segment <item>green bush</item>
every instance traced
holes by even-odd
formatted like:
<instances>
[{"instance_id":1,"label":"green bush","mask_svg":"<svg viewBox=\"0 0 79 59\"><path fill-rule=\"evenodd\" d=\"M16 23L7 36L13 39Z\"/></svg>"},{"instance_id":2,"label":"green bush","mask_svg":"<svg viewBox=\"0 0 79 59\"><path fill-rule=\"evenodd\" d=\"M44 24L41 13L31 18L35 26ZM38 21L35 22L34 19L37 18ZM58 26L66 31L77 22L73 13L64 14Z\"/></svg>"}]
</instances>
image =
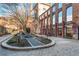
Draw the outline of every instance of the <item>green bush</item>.
<instances>
[{"instance_id":1,"label":"green bush","mask_svg":"<svg viewBox=\"0 0 79 59\"><path fill-rule=\"evenodd\" d=\"M14 38L10 38L12 39L8 41L7 44L9 44L16 43L16 39L17 41L16 37L12 37Z\"/></svg>"}]
</instances>

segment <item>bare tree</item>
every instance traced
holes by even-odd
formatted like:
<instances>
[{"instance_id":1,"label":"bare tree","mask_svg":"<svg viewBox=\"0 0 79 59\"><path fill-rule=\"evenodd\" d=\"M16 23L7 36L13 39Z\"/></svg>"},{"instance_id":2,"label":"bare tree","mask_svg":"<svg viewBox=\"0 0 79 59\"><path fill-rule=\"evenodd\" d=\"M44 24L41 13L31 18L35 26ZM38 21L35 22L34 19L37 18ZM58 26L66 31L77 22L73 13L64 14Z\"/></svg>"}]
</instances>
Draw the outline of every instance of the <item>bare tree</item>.
<instances>
[{"instance_id":1,"label":"bare tree","mask_svg":"<svg viewBox=\"0 0 79 59\"><path fill-rule=\"evenodd\" d=\"M10 4L5 3L4 5L3 3L3 6L6 10L7 8L7 11L9 15L9 16L13 17L16 21L18 21L19 24L20 22L20 28L23 29L23 32L26 32L26 25L25 20L27 20L27 16L29 16L25 13L27 12L26 7L26 5L25 4L21 4L21 5L23 9L24 10L19 11L18 8L19 4L15 3L8 3ZM23 14L20 14L21 11L24 11Z\"/></svg>"},{"instance_id":2,"label":"bare tree","mask_svg":"<svg viewBox=\"0 0 79 59\"><path fill-rule=\"evenodd\" d=\"M27 33L26 29L26 25L28 18L28 13L26 12L28 12L26 8L26 4L21 4L20 9L22 6L22 9L20 10L18 9L20 4L14 3L6 3L1 5L4 7L2 8L6 9L7 12L9 16L13 17L17 22L20 26L19 27L19 34L17 34L18 40L17 42L20 43L21 41L19 40L22 39L23 39L22 34L23 33ZM22 14L21 13L20 15L21 11L23 11ZM26 22L25 23L25 21L26 21ZM17 24L16 23L16 25L17 25ZM20 39L19 39L19 38L20 38Z\"/></svg>"}]
</instances>

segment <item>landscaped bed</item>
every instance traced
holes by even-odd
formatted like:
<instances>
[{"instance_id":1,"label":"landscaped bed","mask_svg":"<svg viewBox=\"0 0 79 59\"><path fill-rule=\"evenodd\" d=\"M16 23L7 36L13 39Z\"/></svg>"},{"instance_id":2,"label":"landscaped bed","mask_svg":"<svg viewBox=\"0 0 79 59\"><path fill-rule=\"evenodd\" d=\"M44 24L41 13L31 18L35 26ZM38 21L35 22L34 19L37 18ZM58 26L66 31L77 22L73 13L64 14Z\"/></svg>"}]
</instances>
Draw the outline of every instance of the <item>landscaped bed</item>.
<instances>
[{"instance_id":1,"label":"landscaped bed","mask_svg":"<svg viewBox=\"0 0 79 59\"><path fill-rule=\"evenodd\" d=\"M7 43L8 45L20 47L28 46L32 46L27 42L29 41L25 41L22 43L18 43L17 40L18 40L16 36L12 37Z\"/></svg>"},{"instance_id":2,"label":"landscaped bed","mask_svg":"<svg viewBox=\"0 0 79 59\"><path fill-rule=\"evenodd\" d=\"M11 38L3 42L2 43L2 47L8 48L11 49L19 49L20 50L25 49L29 49L42 48L51 46L55 44L55 42L54 41L50 39L37 36L36 36L29 34L22 34L22 36L21 37L23 38L20 38L16 35L19 35L17 34L15 35Z\"/></svg>"},{"instance_id":3,"label":"landscaped bed","mask_svg":"<svg viewBox=\"0 0 79 59\"><path fill-rule=\"evenodd\" d=\"M45 44L51 43L52 41L50 39L42 37L37 37L37 39L41 42Z\"/></svg>"}]
</instances>

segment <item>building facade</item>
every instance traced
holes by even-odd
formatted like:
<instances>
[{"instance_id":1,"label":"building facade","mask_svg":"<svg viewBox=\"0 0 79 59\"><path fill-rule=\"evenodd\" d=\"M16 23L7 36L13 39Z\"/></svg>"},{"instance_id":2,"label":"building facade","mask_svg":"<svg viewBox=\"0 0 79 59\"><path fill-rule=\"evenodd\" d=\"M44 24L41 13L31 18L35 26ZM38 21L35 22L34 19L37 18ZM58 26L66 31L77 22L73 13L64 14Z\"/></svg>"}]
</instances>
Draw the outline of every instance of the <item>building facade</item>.
<instances>
[{"instance_id":1,"label":"building facade","mask_svg":"<svg viewBox=\"0 0 79 59\"><path fill-rule=\"evenodd\" d=\"M51 7L51 4L49 3L36 3L34 7L33 6L34 18L36 22L37 23L35 23L37 27L35 29L36 33L40 33L40 28L41 26L40 25L39 16Z\"/></svg>"},{"instance_id":2,"label":"building facade","mask_svg":"<svg viewBox=\"0 0 79 59\"><path fill-rule=\"evenodd\" d=\"M79 39L79 33L78 35L79 31L79 4L77 3L55 3L51 6L53 7L51 7L39 16L40 28L40 34L47 35L51 35L55 36L62 37L74 38Z\"/></svg>"}]
</instances>

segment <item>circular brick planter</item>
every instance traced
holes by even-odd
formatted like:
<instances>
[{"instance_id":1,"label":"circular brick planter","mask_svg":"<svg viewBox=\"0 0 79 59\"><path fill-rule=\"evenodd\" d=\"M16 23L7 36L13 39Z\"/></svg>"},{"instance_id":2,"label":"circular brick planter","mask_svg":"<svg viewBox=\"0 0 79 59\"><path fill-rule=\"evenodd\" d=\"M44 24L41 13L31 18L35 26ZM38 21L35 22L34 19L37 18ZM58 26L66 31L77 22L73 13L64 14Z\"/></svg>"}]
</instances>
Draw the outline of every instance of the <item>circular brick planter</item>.
<instances>
[{"instance_id":1,"label":"circular brick planter","mask_svg":"<svg viewBox=\"0 0 79 59\"><path fill-rule=\"evenodd\" d=\"M10 40L10 38L2 42L1 46L8 49L17 50L26 50L35 49L42 48L46 48L52 46L56 44L54 40L48 39L52 41L48 44L36 46L26 47L20 47L12 46L7 44L8 40Z\"/></svg>"}]
</instances>

